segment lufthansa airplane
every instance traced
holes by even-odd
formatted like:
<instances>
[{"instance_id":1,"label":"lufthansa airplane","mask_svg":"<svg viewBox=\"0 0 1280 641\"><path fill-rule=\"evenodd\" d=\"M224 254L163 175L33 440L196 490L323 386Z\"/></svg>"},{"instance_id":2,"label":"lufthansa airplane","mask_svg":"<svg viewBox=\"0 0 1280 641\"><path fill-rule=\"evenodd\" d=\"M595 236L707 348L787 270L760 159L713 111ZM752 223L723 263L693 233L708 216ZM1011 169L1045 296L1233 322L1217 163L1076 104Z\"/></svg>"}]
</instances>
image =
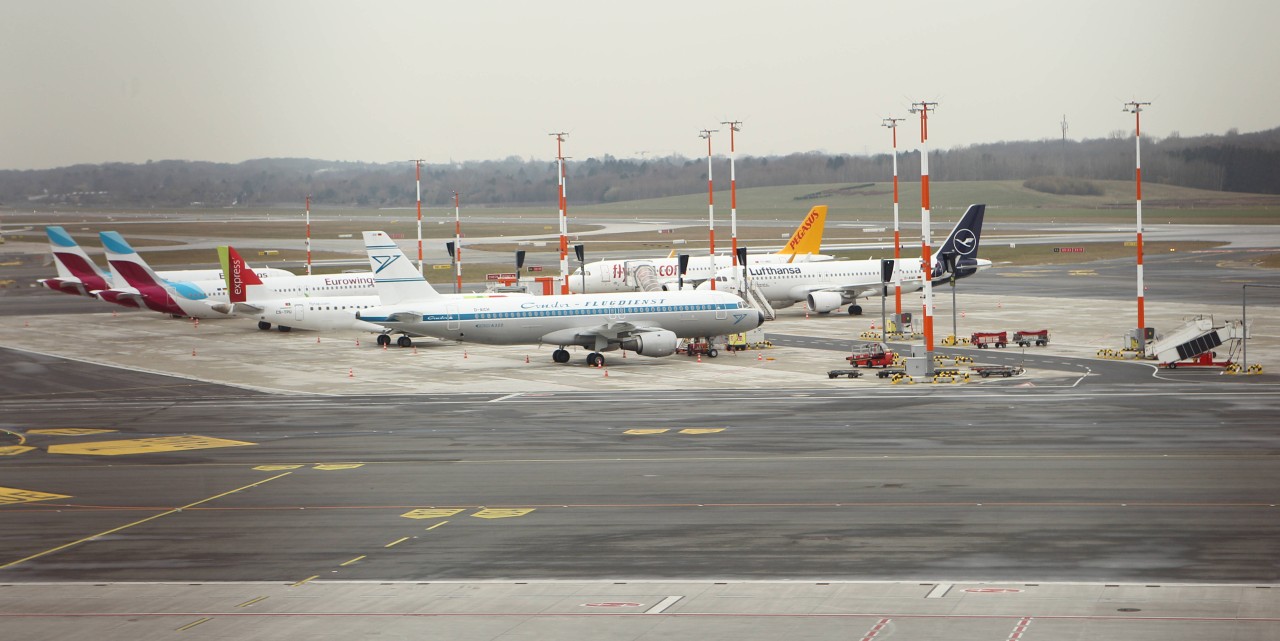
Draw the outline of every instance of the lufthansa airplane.
<instances>
[{"instance_id":1,"label":"lufthansa airplane","mask_svg":"<svg viewBox=\"0 0 1280 641\"><path fill-rule=\"evenodd\" d=\"M675 289L680 279L678 257L596 261L576 270L569 278L569 288L572 293L600 293L638 291L642 288L637 276L642 268L652 268L652 275L664 290ZM809 262L832 260L832 256L819 254L828 208L825 204L813 207L797 227L787 244L773 254L748 254L747 265ZM735 264L730 254L718 254L713 258L708 255L690 256L684 279L685 284L692 287L714 276L718 270Z\"/></svg>"},{"instance_id":2,"label":"lufthansa airplane","mask_svg":"<svg viewBox=\"0 0 1280 641\"><path fill-rule=\"evenodd\" d=\"M748 279L764 296L771 306L783 308L803 301L812 312L828 313L847 303L849 315L860 315L863 311L856 299L882 295L882 263L880 259L864 260L837 260L808 264L747 266ZM964 278L991 267L991 261L977 257L985 204L975 204L970 206L943 243L931 254L932 278L935 283L944 282L951 277L949 261L953 260L956 278ZM914 292L923 288L921 258L895 260L894 271L889 284L900 283L903 292ZM732 289L741 268L730 268L719 272L716 277L719 289ZM705 282L698 289L709 288Z\"/></svg>"},{"instance_id":3,"label":"lufthansa airplane","mask_svg":"<svg viewBox=\"0 0 1280 641\"><path fill-rule=\"evenodd\" d=\"M576 294L540 297L450 300L439 294L420 274L395 243L382 231L365 231L364 238L382 306L356 311L359 319L398 330L452 340L501 345L528 344L554 344L553 361L566 364L571 358L567 346L579 346L591 350L586 359L588 366L604 365L602 352L623 349L645 356L661 357L675 353L679 338L708 337L748 331L763 323L763 314L732 293L687 291L602 294Z\"/></svg>"}]
</instances>

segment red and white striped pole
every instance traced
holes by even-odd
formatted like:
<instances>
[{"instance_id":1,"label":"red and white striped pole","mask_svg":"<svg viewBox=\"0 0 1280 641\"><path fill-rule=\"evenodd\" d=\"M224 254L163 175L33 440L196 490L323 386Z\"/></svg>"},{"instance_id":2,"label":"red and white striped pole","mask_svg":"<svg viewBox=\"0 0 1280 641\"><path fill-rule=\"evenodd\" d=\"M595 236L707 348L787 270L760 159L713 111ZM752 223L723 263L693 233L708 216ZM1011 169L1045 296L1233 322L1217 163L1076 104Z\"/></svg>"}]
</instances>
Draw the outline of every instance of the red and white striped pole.
<instances>
[{"instance_id":1,"label":"red and white striped pole","mask_svg":"<svg viewBox=\"0 0 1280 641\"><path fill-rule=\"evenodd\" d=\"M714 195L712 169L712 134L719 130L709 130L703 129L698 136L707 139L708 176L709 216L709 254L711 262L711 275L709 279L711 284L711 290L716 290L716 275L714 217Z\"/></svg>"},{"instance_id":2,"label":"red and white striped pole","mask_svg":"<svg viewBox=\"0 0 1280 641\"><path fill-rule=\"evenodd\" d=\"M420 275L425 276L424 267L423 265L424 261L422 231L421 189L420 176L420 169L423 159L415 159L415 176L417 196L417 235L418 263Z\"/></svg>"},{"instance_id":3,"label":"red and white striped pole","mask_svg":"<svg viewBox=\"0 0 1280 641\"><path fill-rule=\"evenodd\" d=\"M899 180L896 135L897 122L904 120L904 118L890 118L883 119L883 126L890 128L892 133L893 153L893 221L894 237L893 235L895 268L899 265L901 258L900 223L899 212ZM902 310L901 283L895 282L895 313L900 317Z\"/></svg>"},{"instance_id":4,"label":"red and white striped pole","mask_svg":"<svg viewBox=\"0 0 1280 641\"><path fill-rule=\"evenodd\" d=\"M306 274L311 276L312 272L311 230L310 219L310 196L306 196L306 238L305 242L306 248Z\"/></svg>"},{"instance_id":5,"label":"red and white striped pole","mask_svg":"<svg viewBox=\"0 0 1280 641\"><path fill-rule=\"evenodd\" d=\"M560 248L561 294L566 296L569 292L569 287L567 227L566 173L562 145L567 132L557 132L549 134L556 137L557 143L559 220Z\"/></svg>"},{"instance_id":6,"label":"red and white striped pole","mask_svg":"<svg viewBox=\"0 0 1280 641\"><path fill-rule=\"evenodd\" d=\"M930 218L931 211L928 168L928 140L927 117L928 112L936 107L937 102L921 102L912 104L911 113L920 113L921 133L921 177L922 211L922 253L921 266L924 296L924 309L923 330L928 363L932 366L933 338L933 307L931 243Z\"/></svg>"},{"instance_id":7,"label":"red and white striped pole","mask_svg":"<svg viewBox=\"0 0 1280 641\"><path fill-rule=\"evenodd\" d=\"M735 133L741 130L741 121L724 121L720 123L729 126L731 143L730 158L731 213L731 235L732 265L738 267L738 246L736 228L736 173L735 162L736 148Z\"/></svg>"},{"instance_id":8,"label":"red and white striped pole","mask_svg":"<svg viewBox=\"0 0 1280 641\"><path fill-rule=\"evenodd\" d=\"M1136 193L1136 240L1137 308L1138 344L1145 353L1145 330L1144 289L1143 244L1141 152L1140 141L1140 114L1145 106L1149 106L1151 102L1142 102L1132 101L1125 104L1124 111L1135 114L1135 143L1136 157L1135 171Z\"/></svg>"},{"instance_id":9,"label":"red and white striped pole","mask_svg":"<svg viewBox=\"0 0 1280 641\"><path fill-rule=\"evenodd\" d=\"M460 227L460 206L459 193L455 191L453 192L455 203L455 232L454 255L456 270L456 284L455 293L461 293L462 285L462 253Z\"/></svg>"}]
</instances>

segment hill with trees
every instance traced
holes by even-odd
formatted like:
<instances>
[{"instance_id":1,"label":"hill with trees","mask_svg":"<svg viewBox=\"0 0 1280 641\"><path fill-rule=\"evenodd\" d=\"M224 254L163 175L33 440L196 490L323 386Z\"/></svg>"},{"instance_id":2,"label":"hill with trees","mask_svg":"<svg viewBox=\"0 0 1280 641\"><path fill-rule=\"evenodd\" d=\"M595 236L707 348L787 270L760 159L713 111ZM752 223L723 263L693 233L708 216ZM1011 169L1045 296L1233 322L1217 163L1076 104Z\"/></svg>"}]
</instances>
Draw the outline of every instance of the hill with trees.
<instances>
[{"instance_id":1,"label":"hill with trees","mask_svg":"<svg viewBox=\"0 0 1280 641\"><path fill-rule=\"evenodd\" d=\"M178 160L80 165L44 170L0 170L0 203L10 207L68 206L127 207L257 207L298 204L309 194L318 206L392 207L413 205L415 197L412 166L402 162L385 164L297 159L258 159L233 164ZM1029 187L1061 194L1089 190L1088 180L1128 180L1134 176L1133 134L1117 131L1102 139L999 142L932 151L930 176L935 181L1026 180ZM1280 194L1280 128L1260 132L1184 138L1175 134L1160 140L1143 139L1143 181L1213 190ZM555 161L513 158L423 166L424 203L445 207L457 190L469 206L545 204L556 200ZM570 201L582 204L606 203L700 193L706 189L706 159L675 156L653 159L620 159L607 156L568 163ZM756 187L788 185L883 182L892 179L892 160L890 154L854 155L810 152L768 157L740 156L736 162L741 184ZM898 168L903 181L919 181L919 152L901 151Z\"/></svg>"}]
</instances>

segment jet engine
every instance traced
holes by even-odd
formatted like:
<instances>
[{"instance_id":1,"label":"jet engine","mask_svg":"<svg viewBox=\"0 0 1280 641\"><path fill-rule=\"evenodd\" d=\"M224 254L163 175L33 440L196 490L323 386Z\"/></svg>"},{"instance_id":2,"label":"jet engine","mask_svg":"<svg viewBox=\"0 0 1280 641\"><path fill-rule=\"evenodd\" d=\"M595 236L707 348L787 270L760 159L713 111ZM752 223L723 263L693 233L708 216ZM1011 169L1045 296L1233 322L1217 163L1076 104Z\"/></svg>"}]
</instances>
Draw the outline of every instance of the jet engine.
<instances>
[{"instance_id":1,"label":"jet engine","mask_svg":"<svg viewBox=\"0 0 1280 641\"><path fill-rule=\"evenodd\" d=\"M622 347L643 356L652 357L664 357L675 353L677 344L677 337L674 332L666 330L645 332L626 339L622 343Z\"/></svg>"},{"instance_id":2,"label":"jet engine","mask_svg":"<svg viewBox=\"0 0 1280 641\"><path fill-rule=\"evenodd\" d=\"M843 303L843 297L840 293L834 292L813 292L807 295L807 304L810 310L819 313L826 313L834 310L840 307Z\"/></svg>"}]
</instances>

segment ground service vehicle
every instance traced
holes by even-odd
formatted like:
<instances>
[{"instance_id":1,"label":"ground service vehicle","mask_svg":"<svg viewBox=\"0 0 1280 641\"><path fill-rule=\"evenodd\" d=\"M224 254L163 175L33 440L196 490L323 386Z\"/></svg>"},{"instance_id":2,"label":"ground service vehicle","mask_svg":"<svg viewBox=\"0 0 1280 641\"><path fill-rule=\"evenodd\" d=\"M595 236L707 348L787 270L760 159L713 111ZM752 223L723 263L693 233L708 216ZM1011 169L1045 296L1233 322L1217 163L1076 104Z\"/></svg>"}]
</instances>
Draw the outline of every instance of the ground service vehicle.
<instances>
[{"instance_id":1,"label":"ground service vehicle","mask_svg":"<svg viewBox=\"0 0 1280 641\"><path fill-rule=\"evenodd\" d=\"M971 337L971 344L979 348L987 348L991 347L1004 348L1008 345L1007 332L974 332Z\"/></svg>"},{"instance_id":2,"label":"ground service vehicle","mask_svg":"<svg viewBox=\"0 0 1280 641\"><path fill-rule=\"evenodd\" d=\"M1009 377L1023 374L1024 370L1021 366L999 365L993 365L989 366L975 366L970 368L984 378L992 376L998 376Z\"/></svg>"},{"instance_id":3,"label":"ground service vehicle","mask_svg":"<svg viewBox=\"0 0 1280 641\"><path fill-rule=\"evenodd\" d=\"M857 378L862 376L862 372L856 369L836 369L827 371L829 379L834 379L841 376L845 376L849 378Z\"/></svg>"},{"instance_id":4,"label":"ground service vehicle","mask_svg":"<svg viewBox=\"0 0 1280 641\"><path fill-rule=\"evenodd\" d=\"M845 359L854 367L879 367L883 368L893 364L896 356L894 352L887 349L883 343L870 343L855 347L853 353Z\"/></svg>"},{"instance_id":5,"label":"ground service vehicle","mask_svg":"<svg viewBox=\"0 0 1280 641\"><path fill-rule=\"evenodd\" d=\"M1049 343L1049 330L1044 329L1035 331L1018 331L1013 334L1013 342L1024 348L1033 344L1037 346L1047 346Z\"/></svg>"}]
</instances>

